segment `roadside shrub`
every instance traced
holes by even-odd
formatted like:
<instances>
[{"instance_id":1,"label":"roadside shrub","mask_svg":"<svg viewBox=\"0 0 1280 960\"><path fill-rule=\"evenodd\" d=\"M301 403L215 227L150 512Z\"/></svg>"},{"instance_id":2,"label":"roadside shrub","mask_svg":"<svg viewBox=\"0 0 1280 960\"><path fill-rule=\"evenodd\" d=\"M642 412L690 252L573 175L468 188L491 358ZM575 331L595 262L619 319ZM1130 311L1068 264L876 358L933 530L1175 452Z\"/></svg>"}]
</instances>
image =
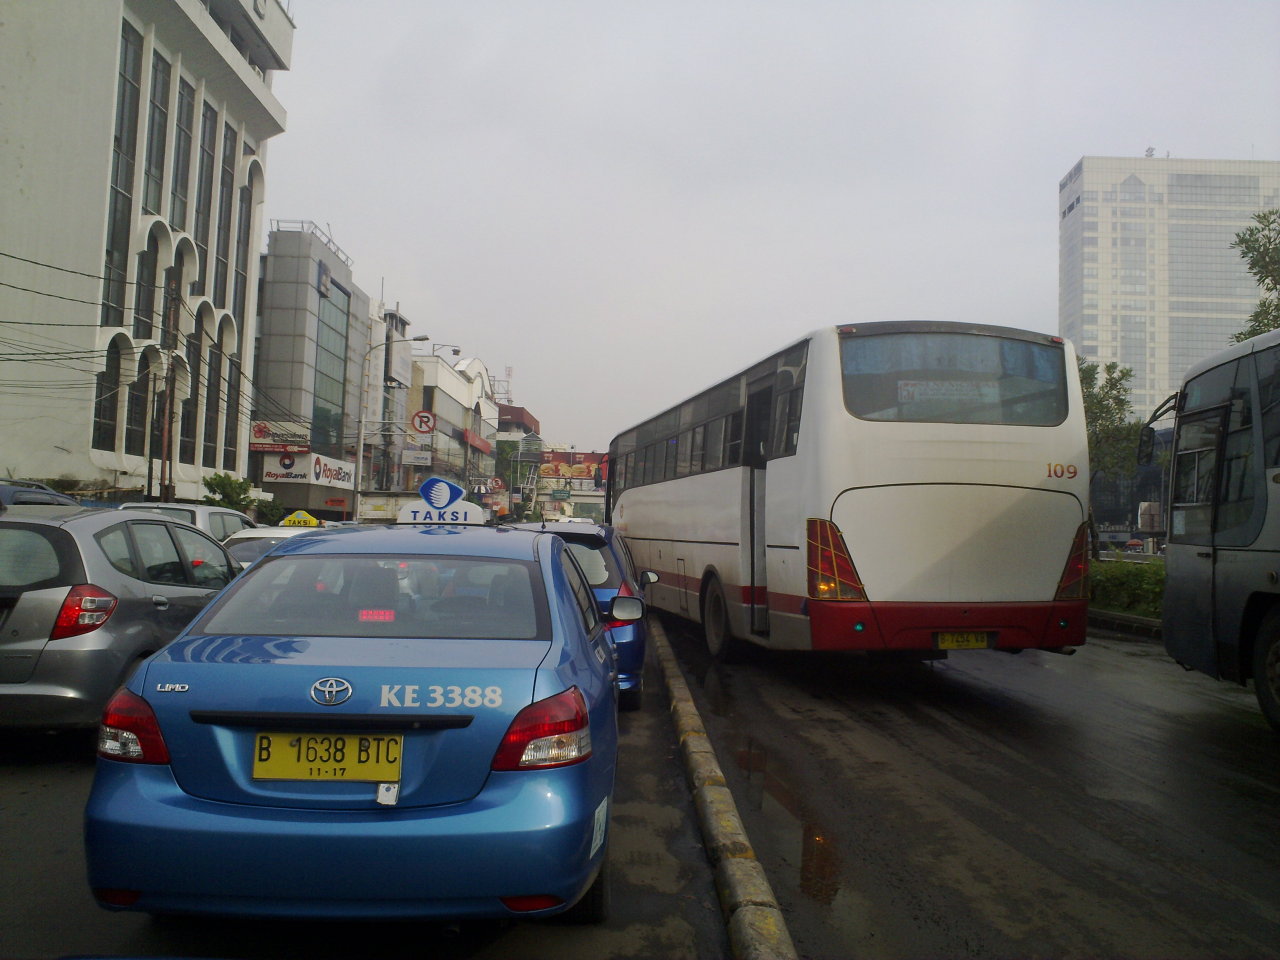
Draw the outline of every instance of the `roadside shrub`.
<instances>
[{"instance_id":1,"label":"roadside shrub","mask_svg":"<svg viewBox=\"0 0 1280 960\"><path fill-rule=\"evenodd\" d=\"M1164 560L1159 558L1151 558L1144 562L1127 561L1118 558L1095 561L1090 568L1091 592L1090 606L1103 610L1159 619L1161 615L1164 580Z\"/></svg>"}]
</instances>

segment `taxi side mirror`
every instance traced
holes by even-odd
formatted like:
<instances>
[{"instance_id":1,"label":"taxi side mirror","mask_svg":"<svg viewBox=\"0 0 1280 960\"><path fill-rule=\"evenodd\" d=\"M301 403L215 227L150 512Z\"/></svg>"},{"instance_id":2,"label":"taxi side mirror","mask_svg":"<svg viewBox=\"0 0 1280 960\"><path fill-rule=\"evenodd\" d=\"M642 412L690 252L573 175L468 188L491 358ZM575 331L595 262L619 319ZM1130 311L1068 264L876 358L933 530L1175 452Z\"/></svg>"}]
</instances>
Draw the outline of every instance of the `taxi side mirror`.
<instances>
[{"instance_id":1,"label":"taxi side mirror","mask_svg":"<svg viewBox=\"0 0 1280 960\"><path fill-rule=\"evenodd\" d=\"M639 583L642 588L659 581L659 576L655 571L649 570L644 570L639 573L638 578Z\"/></svg>"},{"instance_id":2,"label":"taxi side mirror","mask_svg":"<svg viewBox=\"0 0 1280 960\"><path fill-rule=\"evenodd\" d=\"M621 622L633 622L641 620L645 615L645 602L639 598L630 596L616 596L612 601L607 615L609 619Z\"/></svg>"}]
</instances>

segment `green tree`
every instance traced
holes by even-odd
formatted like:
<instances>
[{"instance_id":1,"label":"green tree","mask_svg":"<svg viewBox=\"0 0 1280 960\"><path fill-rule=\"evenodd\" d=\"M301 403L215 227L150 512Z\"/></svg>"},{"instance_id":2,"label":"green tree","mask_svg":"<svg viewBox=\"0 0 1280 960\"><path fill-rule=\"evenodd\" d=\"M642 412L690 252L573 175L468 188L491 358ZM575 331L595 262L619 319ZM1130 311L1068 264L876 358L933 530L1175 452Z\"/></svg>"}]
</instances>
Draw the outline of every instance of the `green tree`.
<instances>
[{"instance_id":1,"label":"green tree","mask_svg":"<svg viewBox=\"0 0 1280 960\"><path fill-rule=\"evenodd\" d=\"M275 525L288 511L284 504L277 500L269 501L252 497L250 493L252 484L249 480L238 480L228 474L217 473L203 479L203 483L208 493L204 498L204 502L211 505L225 507L251 514L260 524Z\"/></svg>"},{"instance_id":2,"label":"green tree","mask_svg":"<svg viewBox=\"0 0 1280 960\"><path fill-rule=\"evenodd\" d=\"M1133 375L1132 369L1113 362L1102 365L1078 357L1079 374L1083 396L1091 474L1090 481L1102 474L1117 480L1133 476L1137 468L1136 453L1142 422L1131 417L1131 402L1129 398L1129 383ZM1094 558L1098 556L1098 539L1091 504L1089 522Z\"/></svg>"},{"instance_id":3,"label":"green tree","mask_svg":"<svg viewBox=\"0 0 1280 960\"><path fill-rule=\"evenodd\" d=\"M1250 316L1248 326L1233 337L1234 342L1241 342L1271 330L1280 328L1280 208L1254 214L1255 225L1238 232L1232 245L1247 263L1248 272L1254 277L1262 293L1258 306Z\"/></svg>"},{"instance_id":4,"label":"green tree","mask_svg":"<svg viewBox=\"0 0 1280 960\"><path fill-rule=\"evenodd\" d=\"M253 516L260 524L269 525L277 525L289 510L279 499L273 500L255 499L253 503L254 507Z\"/></svg>"},{"instance_id":5,"label":"green tree","mask_svg":"<svg viewBox=\"0 0 1280 960\"><path fill-rule=\"evenodd\" d=\"M251 484L250 480L238 480L228 474L216 473L203 479L203 484L208 493L204 498L204 503L246 512L255 505L255 500L250 494Z\"/></svg>"}]
</instances>

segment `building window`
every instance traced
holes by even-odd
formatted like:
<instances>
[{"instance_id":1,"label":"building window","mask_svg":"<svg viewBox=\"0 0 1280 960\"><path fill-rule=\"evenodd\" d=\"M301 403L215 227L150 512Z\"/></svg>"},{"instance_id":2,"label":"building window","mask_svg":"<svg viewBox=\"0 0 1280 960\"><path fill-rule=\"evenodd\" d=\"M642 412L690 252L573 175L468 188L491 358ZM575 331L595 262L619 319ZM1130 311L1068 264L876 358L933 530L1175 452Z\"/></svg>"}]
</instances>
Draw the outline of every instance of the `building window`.
<instances>
[{"instance_id":1,"label":"building window","mask_svg":"<svg viewBox=\"0 0 1280 960\"><path fill-rule=\"evenodd\" d=\"M197 185L194 238L199 254L198 273L192 292L197 295L203 295L205 291L205 279L207 275L209 239L212 213L213 181L215 158L215 142L217 131L217 110L207 102L203 106Z\"/></svg>"},{"instance_id":2,"label":"building window","mask_svg":"<svg viewBox=\"0 0 1280 960\"><path fill-rule=\"evenodd\" d=\"M218 464L218 427L221 399L222 356L219 348L215 344L209 352L206 376L202 464L206 467L216 468Z\"/></svg>"},{"instance_id":3,"label":"building window","mask_svg":"<svg viewBox=\"0 0 1280 960\"><path fill-rule=\"evenodd\" d=\"M136 339L151 339L153 335L153 322L156 298L157 267L159 252L157 238L153 235L149 237L146 250L138 255L138 265L135 294L133 333Z\"/></svg>"},{"instance_id":4,"label":"building window","mask_svg":"<svg viewBox=\"0 0 1280 960\"><path fill-rule=\"evenodd\" d=\"M144 213L158 214L160 209L165 162L165 156L170 94L170 64L158 54L153 53L146 156L144 172L142 207Z\"/></svg>"},{"instance_id":5,"label":"building window","mask_svg":"<svg viewBox=\"0 0 1280 960\"><path fill-rule=\"evenodd\" d=\"M251 236L252 204L252 189L247 185L240 188L238 214L234 287L232 303L232 313L239 321L245 318L247 286L247 274Z\"/></svg>"},{"instance_id":6,"label":"building window","mask_svg":"<svg viewBox=\"0 0 1280 960\"><path fill-rule=\"evenodd\" d=\"M238 141L236 131L228 124L224 126L224 133L220 179L216 253L213 298L216 306L222 308L226 306L234 191L235 163Z\"/></svg>"},{"instance_id":7,"label":"building window","mask_svg":"<svg viewBox=\"0 0 1280 960\"><path fill-rule=\"evenodd\" d=\"M239 411L241 394L240 385L240 367L238 358L230 357L227 364L227 394L226 419L224 433L223 470L235 472L238 453L238 442Z\"/></svg>"},{"instance_id":8,"label":"building window","mask_svg":"<svg viewBox=\"0 0 1280 960\"><path fill-rule=\"evenodd\" d=\"M107 240L104 259L102 306L100 322L102 326L123 326L126 294L127 266L132 220L132 188L137 145L137 129L140 95L142 36L127 22L123 24L119 68L112 162L110 197L108 207Z\"/></svg>"},{"instance_id":9,"label":"building window","mask_svg":"<svg viewBox=\"0 0 1280 960\"><path fill-rule=\"evenodd\" d=\"M116 449L116 435L118 419L121 364L120 346L117 340L112 340L107 349L104 371L96 375L96 383L92 440L92 448L111 451Z\"/></svg>"},{"instance_id":10,"label":"building window","mask_svg":"<svg viewBox=\"0 0 1280 960\"><path fill-rule=\"evenodd\" d=\"M180 80L179 85L176 118L171 196L170 223L175 230L185 230L188 211L188 181L190 173L195 97L194 87L185 80Z\"/></svg>"},{"instance_id":11,"label":"building window","mask_svg":"<svg viewBox=\"0 0 1280 960\"><path fill-rule=\"evenodd\" d=\"M346 363L349 320L350 294L331 281L329 297L321 298L318 319L314 390L314 408L311 439L314 451L330 457L341 458L344 453L344 427Z\"/></svg>"},{"instance_id":12,"label":"building window","mask_svg":"<svg viewBox=\"0 0 1280 960\"><path fill-rule=\"evenodd\" d=\"M194 333L188 337L186 347L186 356L188 368L190 372L190 395L182 401L179 429L179 459L182 463L195 465L198 394L202 380L202 368L201 361L203 333L203 320L197 319Z\"/></svg>"},{"instance_id":13,"label":"building window","mask_svg":"<svg viewBox=\"0 0 1280 960\"><path fill-rule=\"evenodd\" d=\"M137 379L130 384L128 389L125 428L125 453L134 456L143 456L146 452L146 434L150 372L150 361L144 354L139 361Z\"/></svg>"}]
</instances>

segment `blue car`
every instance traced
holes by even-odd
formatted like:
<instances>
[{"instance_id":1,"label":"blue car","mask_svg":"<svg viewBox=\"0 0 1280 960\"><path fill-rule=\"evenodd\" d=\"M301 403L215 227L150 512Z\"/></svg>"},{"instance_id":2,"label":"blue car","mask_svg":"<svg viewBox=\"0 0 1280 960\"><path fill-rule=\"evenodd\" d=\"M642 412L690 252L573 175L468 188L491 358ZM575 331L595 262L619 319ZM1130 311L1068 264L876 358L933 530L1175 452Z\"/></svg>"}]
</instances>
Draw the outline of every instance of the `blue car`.
<instances>
[{"instance_id":1,"label":"blue car","mask_svg":"<svg viewBox=\"0 0 1280 960\"><path fill-rule=\"evenodd\" d=\"M516 524L521 529L555 533L566 541L587 576L604 615L616 596L642 596L645 586L658 580L658 575L651 571L637 571L625 541L612 526L573 522L545 522ZM607 625L618 656L619 707L624 710L638 710L643 703L643 669L646 653L647 629L644 621L620 621L610 619Z\"/></svg>"},{"instance_id":2,"label":"blue car","mask_svg":"<svg viewBox=\"0 0 1280 960\"><path fill-rule=\"evenodd\" d=\"M578 562L561 538L540 532L476 526L398 525L332 528L283 541L222 592L179 637L145 662L105 708L85 831L90 886L103 908L146 912L305 918L541 917L566 912L587 923L604 920L608 903L606 860L617 748L615 666L605 620L639 621L645 607L638 598L619 598L603 616Z\"/></svg>"}]
</instances>

